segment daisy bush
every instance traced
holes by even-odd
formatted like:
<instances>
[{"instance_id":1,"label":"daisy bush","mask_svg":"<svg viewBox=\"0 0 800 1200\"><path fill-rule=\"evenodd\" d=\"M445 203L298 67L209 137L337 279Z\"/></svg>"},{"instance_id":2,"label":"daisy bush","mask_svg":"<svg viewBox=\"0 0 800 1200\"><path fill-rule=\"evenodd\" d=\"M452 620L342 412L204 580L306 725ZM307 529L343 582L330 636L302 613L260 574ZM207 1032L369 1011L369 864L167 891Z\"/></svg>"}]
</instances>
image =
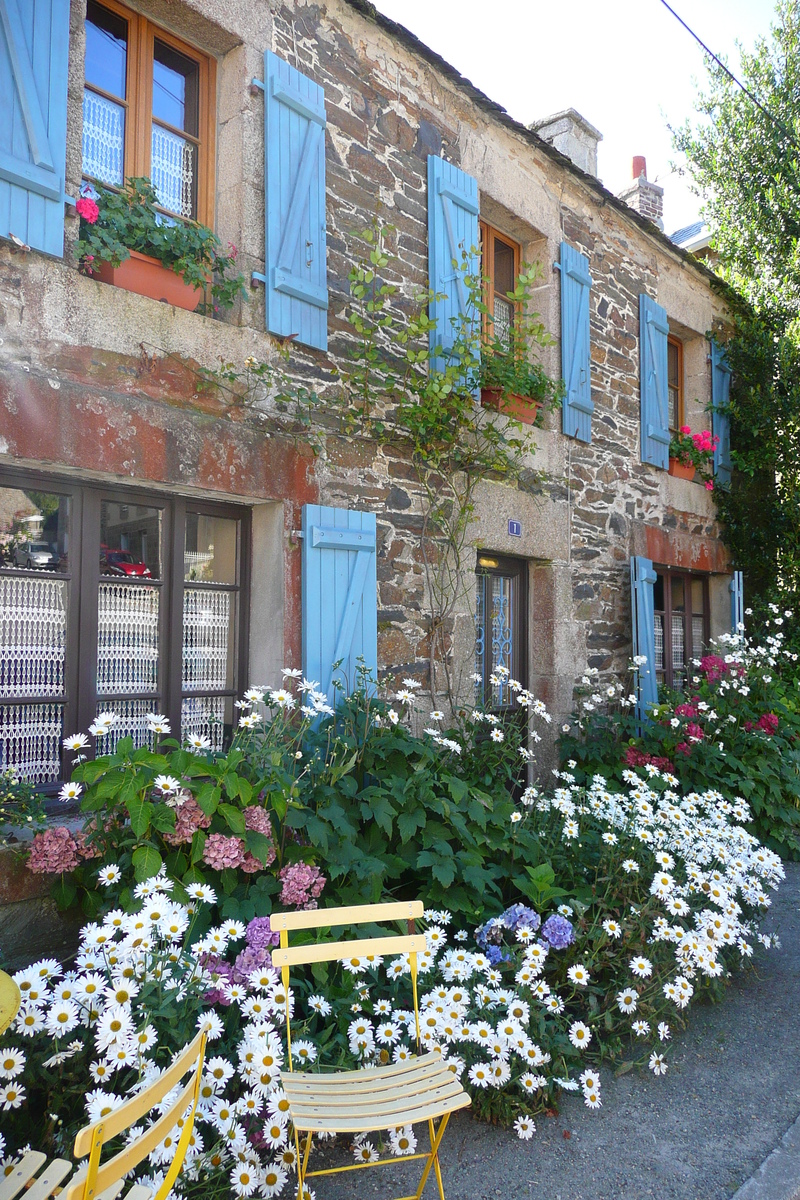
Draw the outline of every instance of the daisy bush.
<instances>
[{"instance_id":1,"label":"daisy bush","mask_svg":"<svg viewBox=\"0 0 800 1200\"><path fill-rule=\"evenodd\" d=\"M673 776L651 769L646 780L630 769L620 792L599 775L585 788L563 771L551 793L528 787L508 822L509 844L533 838L542 861L526 868L529 895L471 928L444 908L425 910L427 949L420 957L420 1037L417 1043L408 958L359 957L294 973L290 995L296 1070L403 1062L419 1051L439 1051L472 1094L474 1113L513 1122L521 1139L534 1136L536 1113L557 1103L562 1091L577 1091L591 1110L602 1105L601 1070L625 1071L638 1063L663 1076L671 1038L698 996L719 994L731 972L774 939L759 932L759 923L784 873L779 858L746 831L751 814L744 800L728 801L716 790L680 795ZM74 965L43 960L16 974L24 1002L15 1023L0 1042L0 1103L11 1156L37 1131L37 1140L64 1154L81 1123L98 1117L153 1079L202 1022L209 1024L210 1039L196 1132L180 1191L269 1196L292 1190L295 1154L279 1072L286 1063L284 989L269 955L278 939L267 916L210 924L204 918L217 898L208 883L187 883L185 904L164 870L134 887L130 911L116 905L116 884L105 866L99 872L110 907L101 919L85 927ZM416 1131L406 1126L379 1137L344 1139L357 1162L387 1150L401 1156L416 1148ZM177 1133L156 1148L144 1173L158 1183Z\"/></svg>"},{"instance_id":2,"label":"daisy bush","mask_svg":"<svg viewBox=\"0 0 800 1200\"><path fill-rule=\"evenodd\" d=\"M660 689L659 702L645 723L636 719L634 690L615 682L603 684L589 671L581 681L579 706L562 731L560 745L562 764L573 761L579 782L588 781L596 771L619 783L627 769L662 769L675 776L684 791L712 788L747 799L751 814L749 829L783 857L800 858L800 688L797 673L797 654L785 647L783 624L792 616L773 605L763 641L757 644L743 633L724 635L712 643L708 653L689 662L683 693ZM633 662L634 671L644 669L644 660Z\"/></svg>"}]
</instances>

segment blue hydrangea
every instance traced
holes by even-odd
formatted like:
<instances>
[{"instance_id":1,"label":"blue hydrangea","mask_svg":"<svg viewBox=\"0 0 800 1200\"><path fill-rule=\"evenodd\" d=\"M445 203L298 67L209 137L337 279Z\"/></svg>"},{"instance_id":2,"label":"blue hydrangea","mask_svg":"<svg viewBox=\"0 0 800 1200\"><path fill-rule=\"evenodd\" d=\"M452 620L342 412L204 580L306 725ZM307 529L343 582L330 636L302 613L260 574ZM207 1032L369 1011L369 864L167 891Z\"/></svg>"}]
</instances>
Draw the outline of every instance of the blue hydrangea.
<instances>
[{"instance_id":1,"label":"blue hydrangea","mask_svg":"<svg viewBox=\"0 0 800 1200\"><path fill-rule=\"evenodd\" d=\"M539 929L541 922L539 914L534 910L518 902L506 909L502 916L503 923L507 929L514 931L521 926L529 928L534 933Z\"/></svg>"},{"instance_id":2,"label":"blue hydrangea","mask_svg":"<svg viewBox=\"0 0 800 1200\"><path fill-rule=\"evenodd\" d=\"M554 949L566 949L575 939L573 924L567 919L559 914L552 914L544 923L541 928L541 934L548 944Z\"/></svg>"},{"instance_id":3,"label":"blue hydrangea","mask_svg":"<svg viewBox=\"0 0 800 1200\"><path fill-rule=\"evenodd\" d=\"M497 945L501 943L505 926L502 918L492 918L483 925L477 928L475 932L475 940L479 947L485 950L490 944Z\"/></svg>"}]
</instances>

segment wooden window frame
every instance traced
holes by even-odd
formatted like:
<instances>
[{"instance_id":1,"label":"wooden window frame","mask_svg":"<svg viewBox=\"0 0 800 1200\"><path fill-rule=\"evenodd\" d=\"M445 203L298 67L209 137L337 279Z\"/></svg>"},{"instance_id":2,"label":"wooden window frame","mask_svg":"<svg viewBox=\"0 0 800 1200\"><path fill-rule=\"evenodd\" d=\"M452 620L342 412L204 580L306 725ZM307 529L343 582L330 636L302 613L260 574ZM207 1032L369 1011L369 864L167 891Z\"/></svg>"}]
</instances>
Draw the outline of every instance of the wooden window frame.
<instances>
[{"instance_id":1,"label":"wooden window frame","mask_svg":"<svg viewBox=\"0 0 800 1200\"><path fill-rule=\"evenodd\" d=\"M676 570L666 566L654 565L654 571L664 579L664 609L654 609L654 618L661 615L663 619L664 640L663 667L662 677L657 681L671 688L675 688L672 655L672 579L681 578L684 582L684 596L688 598L689 607L684 609L684 662L687 678L692 658L698 656L693 644L692 618L695 614L691 608L691 581L700 580L703 584L703 620L704 624L703 637L706 645L710 638L710 601L709 574Z\"/></svg>"},{"instance_id":2,"label":"wooden window frame","mask_svg":"<svg viewBox=\"0 0 800 1200\"><path fill-rule=\"evenodd\" d=\"M123 179L142 176L151 177L151 147L154 44L157 39L198 64L198 137L178 129L173 132L197 145L197 211L193 221L213 228L215 189L216 60L212 57L116 0L97 0L97 4L125 20L128 26L128 47L126 63L126 95L124 99L110 94L84 80L84 86L117 104L122 104L126 110L123 171ZM101 187L116 190L111 184L86 176ZM159 208L165 214L180 220L190 220L168 210ZM169 130L174 128L163 122L157 122Z\"/></svg>"},{"instance_id":3,"label":"wooden window frame","mask_svg":"<svg viewBox=\"0 0 800 1200\"><path fill-rule=\"evenodd\" d=\"M516 584L510 617L511 624L514 631L513 648L513 657L510 669L511 677L517 680L524 688L528 685L528 560L498 554L482 549L477 555L476 566L477 587L481 587L483 577L499 576L515 579ZM489 677L491 673L491 654L487 652L487 644L485 639L483 666L483 679L480 702L490 709L491 688ZM517 700L513 696L511 704L491 710L500 715L518 710ZM486 615L487 607L484 599L484 614ZM491 560L491 565L485 560Z\"/></svg>"},{"instance_id":4,"label":"wooden window frame","mask_svg":"<svg viewBox=\"0 0 800 1200\"><path fill-rule=\"evenodd\" d=\"M487 342L493 339L493 317L495 293L494 278L495 239L498 239L514 251L514 268L513 277L516 285L520 270L521 258L521 247L519 243L481 218L479 223L481 247L481 266L483 301L486 309L482 324L483 339ZM519 313L519 305L515 306L513 322L516 323Z\"/></svg>"},{"instance_id":5,"label":"wooden window frame","mask_svg":"<svg viewBox=\"0 0 800 1200\"><path fill-rule=\"evenodd\" d=\"M685 422L684 393L684 350L683 343L677 336L669 335L667 341L669 346L675 347L677 351L678 371L677 379L678 403L678 419L676 427L669 426L671 432L676 433ZM669 370L667 383L669 392Z\"/></svg>"},{"instance_id":6,"label":"wooden window frame","mask_svg":"<svg viewBox=\"0 0 800 1200\"><path fill-rule=\"evenodd\" d=\"M12 467L1 467L0 487L31 489L70 497L69 568L63 575L67 585L67 652L65 663L64 708L64 736L87 729L96 716L98 700L115 698L97 696L98 589L100 582L100 518L102 501L158 507L164 512L161 553L162 568L160 581L147 580L145 587L158 583L162 598L159 608L159 702L163 713L169 718L174 737L180 737L182 700L187 696L236 698L248 683L251 562L251 508L234 503L211 501L118 484L81 484L61 477ZM182 684L182 640L184 577L183 556L187 512L238 520L235 584L191 582L193 590L231 591L236 594L234 624L236 642L230 688L186 691ZM12 696L3 698L4 705L26 702L45 703L48 698L37 697L32 701ZM53 796L60 783L38 784L38 791ZM125 697L155 699L151 693L129 693ZM19 575L16 569L0 567L0 575ZM66 777L67 755L62 749L62 778ZM40 575L26 570L25 577Z\"/></svg>"}]
</instances>

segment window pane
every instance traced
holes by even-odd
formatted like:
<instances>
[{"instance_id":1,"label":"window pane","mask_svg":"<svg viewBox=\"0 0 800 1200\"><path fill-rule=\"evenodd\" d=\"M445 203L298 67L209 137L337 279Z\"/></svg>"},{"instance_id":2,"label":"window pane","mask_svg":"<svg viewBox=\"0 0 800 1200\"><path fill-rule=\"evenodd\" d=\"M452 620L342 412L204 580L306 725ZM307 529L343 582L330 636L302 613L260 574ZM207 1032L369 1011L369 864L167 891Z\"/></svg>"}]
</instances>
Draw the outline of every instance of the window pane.
<instances>
[{"instance_id":1,"label":"window pane","mask_svg":"<svg viewBox=\"0 0 800 1200\"><path fill-rule=\"evenodd\" d=\"M135 579L159 579L161 575L161 565L162 509L139 504L103 501L101 506L100 565L102 575Z\"/></svg>"},{"instance_id":2,"label":"window pane","mask_svg":"<svg viewBox=\"0 0 800 1200\"><path fill-rule=\"evenodd\" d=\"M231 735L233 722L233 697L187 697L182 700L181 725L181 736L184 741L191 735L199 736L208 738L214 750L221 750Z\"/></svg>"},{"instance_id":3,"label":"window pane","mask_svg":"<svg viewBox=\"0 0 800 1200\"><path fill-rule=\"evenodd\" d=\"M665 608L664 595L664 576L657 572L654 588L654 606L655 610L663 612Z\"/></svg>"},{"instance_id":4,"label":"window pane","mask_svg":"<svg viewBox=\"0 0 800 1200\"><path fill-rule=\"evenodd\" d=\"M654 639L655 653L655 666L656 672L660 679L663 678L664 666L664 615L656 613L655 616Z\"/></svg>"},{"instance_id":5,"label":"window pane","mask_svg":"<svg viewBox=\"0 0 800 1200\"><path fill-rule=\"evenodd\" d=\"M673 612L672 618L671 633L672 666L673 670L673 684L676 688L683 685L683 672L685 664L685 629L683 616Z\"/></svg>"},{"instance_id":6,"label":"window pane","mask_svg":"<svg viewBox=\"0 0 800 1200\"><path fill-rule=\"evenodd\" d=\"M85 87L83 106L83 148L82 173L114 186L121 186L124 181L124 147L125 113L124 107L113 102Z\"/></svg>"},{"instance_id":7,"label":"window pane","mask_svg":"<svg viewBox=\"0 0 800 1200\"><path fill-rule=\"evenodd\" d=\"M226 689L233 686L235 592L187 588L184 593L183 616L182 682L184 691L201 691Z\"/></svg>"},{"instance_id":8,"label":"window pane","mask_svg":"<svg viewBox=\"0 0 800 1200\"><path fill-rule=\"evenodd\" d=\"M63 695L65 687L66 631L67 621L67 582L64 578L43 579L21 575L0 576L0 695L4 697L55 697Z\"/></svg>"},{"instance_id":9,"label":"window pane","mask_svg":"<svg viewBox=\"0 0 800 1200\"><path fill-rule=\"evenodd\" d=\"M59 780L61 764L61 739L63 735L63 706L56 703L42 704L24 704L10 705L0 704L0 772L12 768L23 778L32 783L51 783Z\"/></svg>"},{"instance_id":10,"label":"window pane","mask_svg":"<svg viewBox=\"0 0 800 1200\"><path fill-rule=\"evenodd\" d=\"M128 34L127 21L90 0L87 5L86 26L85 77L86 82L122 99L126 98L127 43Z\"/></svg>"},{"instance_id":11,"label":"window pane","mask_svg":"<svg viewBox=\"0 0 800 1200\"><path fill-rule=\"evenodd\" d=\"M155 124L152 129L151 160L151 180L160 204L169 211L188 218L194 218L196 209L196 148L194 144Z\"/></svg>"},{"instance_id":12,"label":"window pane","mask_svg":"<svg viewBox=\"0 0 800 1200\"><path fill-rule=\"evenodd\" d=\"M671 578L671 592L672 606L673 610L683 611L685 607L684 590L684 579L678 575Z\"/></svg>"},{"instance_id":13,"label":"window pane","mask_svg":"<svg viewBox=\"0 0 800 1200\"><path fill-rule=\"evenodd\" d=\"M508 348L510 344L510 333L513 322L513 306L507 301L496 296L494 299L492 332L495 338L500 342L503 347Z\"/></svg>"},{"instance_id":14,"label":"window pane","mask_svg":"<svg viewBox=\"0 0 800 1200\"><path fill-rule=\"evenodd\" d=\"M69 497L35 490L0 487L0 567L25 570L51 570L66 571L68 566L70 507Z\"/></svg>"},{"instance_id":15,"label":"window pane","mask_svg":"<svg viewBox=\"0 0 800 1200\"><path fill-rule=\"evenodd\" d=\"M704 589L703 580L694 578L691 582L692 612L696 614L702 614L704 611Z\"/></svg>"},{"instance_id":16,"label":"window pane","mask_svg":"<svg viewBox=\"0 0 800 1200\"><path fill-rule=\"evenodd\" d=\"M186 517L184 564L184 580L191 582L209 582L233 584L237 582L237 538L238 522L234 519L189 512Z\"/></svg>"},{"instance_id":17,"label":"window pane","mask_svg":"<svg viewBox=\"0 0 800 1200\"><path fill-rule=\"evenodd\" d=\"M504 667L511 672L514 648L513 641L512 616L513 591L515 582L513 578L495 575L490 577L491 599L491 668L493 672L499 667ZM501 707L509 704L512 698L507 683L492 684L491 701L492 707Z\"/></svg>"},{"instance_id":18,"label":"window pane","mask_svg":"<svg viewBox=\"0 0 800 1200\"><path fill-rule=\"evenodd\" d=\"M199 69L198 63L156 39L154 45L153 84L153 117L193 136L198 136L198 115Z\"/></svg>"},{"instance_id":19,"label":"window pane","mask_svg":"<svg viewBox=\"0 0 800 1200\"><path fill-rule=\"evenodd\" d=\"M668 344L668 380L670 387L679 388L679 353L678 346L674 343L670 341Z\"/></svg>"},{"instance_id":20,"label":"window pane","mask_svg":"<svg viewBox=\"0 0 800 1200\"><path fill-rule=\"evenodd\" d=\"M476 691L479 697L479 701L483 702L483 690L485 674L485 596L487 577L478 574L477 581L476 634L475 666L476 682Z\"/></svg>"},{"instance_id":21,"label":"window pane","mask_svg":"<svg viewBox=\"0 0 800 1200\"><path fill-rule=\"evenodd\" d=\"M135 583L115 582L100 582L98 598L97 691L99 696L126 693L154 693L158 692L159 625L160 589Z\"/></svg>"},{"instance_id":22,"label":"window pane","mask_svg":"<svg viewBox=\"0 0 800 1200\"><path fill-rule=\"evenodd\" d=\"M108 754L113 752L121 739L126 736L131 736L135 747L152 746L155 737L148 730L146 720L148 713L157 713L159 706L150 700L137 699L135 700L98 700L97 713L112 712L117 716L117 722L106 736L98 741L98 753Z\"/></svg>"},{"instance_id":23,"label":"window pane","mask_svg":"<svg viewBox=\"0 0 800 1200\"><path fill-rule=\"evenodd\" d=\"M705 653L704 634L704 620L703 616L694 615L692 618L692 647L693 657L700 657Z\"/></svg>"},{"instance_id":24,"label":"window pane","mask_svg":"<svg viewBox=\"0 0 800 1200\"><path fill-rule=\"evenodd\" d=\"M502 297L513 291L515 286L514 271L514 265L515 255L513 247L495 237L494 246L494 277L493 284L495 292Z\"/></svg>"}]
</instances>

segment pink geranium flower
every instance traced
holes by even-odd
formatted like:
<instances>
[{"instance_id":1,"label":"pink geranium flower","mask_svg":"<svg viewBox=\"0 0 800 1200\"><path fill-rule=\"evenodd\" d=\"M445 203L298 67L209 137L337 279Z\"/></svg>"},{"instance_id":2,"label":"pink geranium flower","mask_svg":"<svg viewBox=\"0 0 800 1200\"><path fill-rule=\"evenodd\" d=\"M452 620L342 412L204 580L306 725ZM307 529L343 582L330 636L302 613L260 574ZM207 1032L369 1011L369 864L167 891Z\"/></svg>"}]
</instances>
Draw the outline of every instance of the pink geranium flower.
<instances>
[{"instance_id":1,"label":"pink geranium flower","mask_svg":"<svg viewBox=\"0 0 800 1200\"><path fill-rule=\"evenodd\" d=\"M93 224L97 222L99 215L99 208L95 201L87 196L79 198L76 203L76 210L80 217L84 219L89 224Z\"/></svg>"}]
</instances>

